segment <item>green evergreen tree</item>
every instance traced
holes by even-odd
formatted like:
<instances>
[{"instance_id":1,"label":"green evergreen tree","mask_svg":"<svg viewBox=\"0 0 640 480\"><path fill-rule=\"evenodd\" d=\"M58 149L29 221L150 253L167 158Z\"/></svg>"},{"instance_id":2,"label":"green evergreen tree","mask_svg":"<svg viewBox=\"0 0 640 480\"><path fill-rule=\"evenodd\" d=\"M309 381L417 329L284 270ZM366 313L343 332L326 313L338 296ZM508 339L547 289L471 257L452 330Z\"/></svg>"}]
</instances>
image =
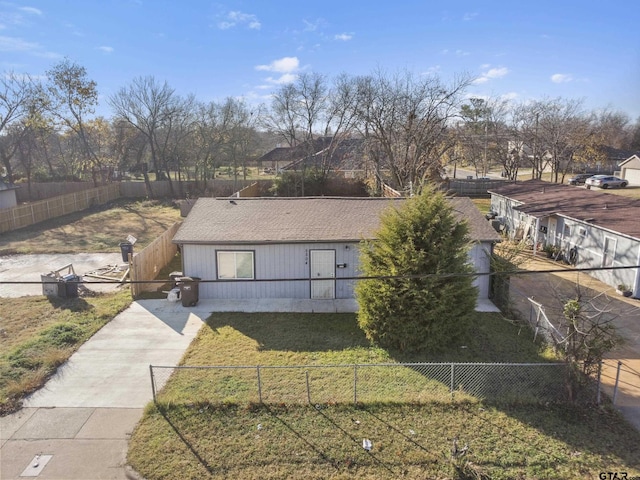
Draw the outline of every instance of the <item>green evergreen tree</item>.
<instances>
[{"instance_id":1,"label":"green evergreen tree","mask_svg":"<svg viewBox=\"0 0 640 480\"><path fill-rule=\"evenodd\" d=\"M424 189L420 195L406 200L397 208L390 208L381 215L381 224L375 240L362 242L360 255L361 271L364 277L398 276L402 278L377 278L360 280L356 286L356 294L359 304L358 323L369 339L379 345L406 351L437 351L446 348L464 335L470 324L477 300L477 290L472 284L472 275L448 275L473 273L473 269L468 260L469 240L467 222L460 222L444 195L432 189Z\"/></svg>"}]
</instances>

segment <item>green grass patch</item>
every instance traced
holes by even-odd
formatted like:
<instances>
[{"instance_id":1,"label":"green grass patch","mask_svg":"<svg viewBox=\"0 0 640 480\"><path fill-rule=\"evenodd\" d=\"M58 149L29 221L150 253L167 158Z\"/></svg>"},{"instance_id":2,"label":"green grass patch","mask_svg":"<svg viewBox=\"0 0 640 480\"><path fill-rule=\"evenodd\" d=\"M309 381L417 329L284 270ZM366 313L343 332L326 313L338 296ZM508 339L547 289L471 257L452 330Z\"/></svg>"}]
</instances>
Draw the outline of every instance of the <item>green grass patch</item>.
<instances>
[{"instance_id":1,"label":"green grass patch","mask_svg":"<svg viewBox=\"0 0 640 480\"><path fill-rule=\"evenodd\" d=\"M615 413L604 411L598 412L555 405L545 407L518 405L498 408L479 403L379 404L356 407L350 405L300 406L285 405L271 406L223 404L185 403L148 408L131 441L128 458L130 464L148 480L219 478L264 479L435 478L554 479L573 479L596 478L600 471L626 471L630 477L639 474L640 434L620 428L621 422ZM454 438L458 439L458 447L468 446L467 455L457 458L451 454ZM361 447L364 438L372 441L370 453Z\"/></svg>"},{"instance_id":2,"label":"green grass patch","mask_svg":"<svg viewBox=\"0 0 640 480\"><path fill-rule=\"evenodd\" d=\"M99 294L91 297L63 298L32 297L0 299L0 321L0 345L2 349L0 356L0 415L4 415L19 408L21 400L30 393L41 387L55 371L57 367L63 363L87 340L104 325L131 303L130 293L125 290L111 294Z\"/></svg>"},{"instance_id":3,"label":"green grass patch","mask_svg":"<svg viewBox=\"0 0 640 480\"><path fill-rule=\"evenodd\" d=\"M340 478L427 478L568 479L597 478L600 471L627 471L629 476L640 474L640 436L613 411L563 405L558 403L490 402L457 393L453 402L446 384L420 372L400 366L395 373L385 372L355 407L352 402L353 367L314 368L320 365L365 364L404 362L543 362L553 360L542 346L532 343L530 334L496 314L480 313L464 344L436 358L428 354L413 356L372 347L358 328L354 314L264 314L216 313L210 317L182 359L184 365L245 365L253 368L230 371L181 370L170 378L160 394L158 406L149 406L131 439L128 462L147 479L194 478L293 479ZM427 396L415 402L394 402L403 390L415 389L418 382L431 386ZM470 448L465 456L453 459L451 452L454 437ZM255 365L261 365L262 394L265 405L258 404ZM305 398L307 379L311 383L312 405L299 402ZM277 366L306 365L304 369L283 373ZM361 448L365 438L374 442L370 453Z\"/></svg>"}]
</instances>

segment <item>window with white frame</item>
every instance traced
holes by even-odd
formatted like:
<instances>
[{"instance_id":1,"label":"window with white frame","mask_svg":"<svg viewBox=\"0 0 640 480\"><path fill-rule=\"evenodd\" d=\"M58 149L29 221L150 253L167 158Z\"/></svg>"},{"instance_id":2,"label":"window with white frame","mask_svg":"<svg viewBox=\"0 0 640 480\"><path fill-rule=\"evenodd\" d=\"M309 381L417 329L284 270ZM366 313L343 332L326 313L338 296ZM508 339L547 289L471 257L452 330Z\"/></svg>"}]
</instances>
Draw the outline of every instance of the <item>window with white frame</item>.
<instances>
[{"instance_id":1,"label":"window with white frame","mask_svg":"<svg viewBox=\"0 0 640 480\"><path fill-rule=\"evenodd\" d=\"M578 235L583 238L586 237L587 233L587 229L584 227L580 226L579 228L578 226Z\"/></svg>"},{"instance_id":2,"label":"window with white frame","mask_svg":"<svg viewBox=\"0 0 640 480\"><path fill-rule=\"evenodd\" d=\"M218 279L254 279L254 251L217 251L217 267Z\"/></svg>"}]
</instances>

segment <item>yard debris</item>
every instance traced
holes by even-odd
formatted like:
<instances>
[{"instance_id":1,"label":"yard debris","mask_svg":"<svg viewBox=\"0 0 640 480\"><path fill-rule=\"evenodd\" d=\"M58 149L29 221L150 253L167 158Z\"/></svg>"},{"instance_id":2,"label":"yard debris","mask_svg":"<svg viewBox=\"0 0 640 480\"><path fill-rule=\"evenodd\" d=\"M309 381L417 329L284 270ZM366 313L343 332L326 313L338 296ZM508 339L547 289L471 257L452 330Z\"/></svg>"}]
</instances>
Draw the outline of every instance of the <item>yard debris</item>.
<instances>
[{"instance_id":1,"label":"yard debris","mask_svg":"<svg viewBox=\"0 0 640 480\"><path fill-rule=\"evenodd\" d=\"M372 447L372 443L371 440L365 438L362 443L363 447L366 451L371 451Z\"/></svg>"},{"instance_id":2,"label":"yard debris","mask_svg":"<svg viewBox=\"0 0 640 480\"><path fill-rule=\"evenodd\" d=\"M458 447L458 439L456 436L453 440L453 444L451 452L452 456L453 459L458 458L464 456L467 452L469 448L467 443L461 448Z\"/></svg>"},{"instance_id":3,"label":"yard debris","mask_svg":"<svg viewBox=\"0 0 640 480\"><path fill-rule=\"evenodd\" d=\"M257 426L257 430L261 430L263 428L262 424L258 424Z\"/></svg>"},{"instance_id":4,"label":"yard debris","mask_svg":"<svg viewBox=\"0 0 640 480\"><path fill-rule=\"evenodd\" d=\"M414 434L415 436L415 431L411 429L409 430L409 434L413 436Z\"/></svg>"}]
</instances>

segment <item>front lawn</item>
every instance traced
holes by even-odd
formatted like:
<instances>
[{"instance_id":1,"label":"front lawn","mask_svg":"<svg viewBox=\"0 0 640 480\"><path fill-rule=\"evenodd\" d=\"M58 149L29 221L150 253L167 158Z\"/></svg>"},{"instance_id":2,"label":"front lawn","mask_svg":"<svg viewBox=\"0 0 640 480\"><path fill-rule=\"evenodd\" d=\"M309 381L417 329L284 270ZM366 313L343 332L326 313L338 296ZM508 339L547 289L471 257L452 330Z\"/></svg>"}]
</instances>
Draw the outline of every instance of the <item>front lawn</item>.
<instances>
[{"instance_id":1,"label":"front lawn","mask_svg":"<svg viewBox=\"0 0 640 480\"><path fill-rule=\"evenodd\" d=\"M242 387L230 377L194 381L198 375L180 373L171 378L159 397L158 405L149 406L130 443L128 462L148 480L179 478L302 478L598 478L599 471L627 471L630 476L640 474L640 435L610 410L572 407L560 404L491 403L461 396L454 401L446 396L421 403L369 402L356 406L347 402L325 402L309 405L281 402L262 405L243 398ZM547 351L531 341L531 335L496 314L480 314L468 339L442 356L408 355L371 347L356 324L355 315L293 314L237 314L213 314L191 345L181 362L186 365L311 365L396 362L542 362L551 359ZM214 402L206 400L209 391L226 390L227 401ZM469 446L464 456L451 454L455 437L459 449ZM362 447L365 438L374 444L369 452Z\"/></svg>"}]
</instances>

